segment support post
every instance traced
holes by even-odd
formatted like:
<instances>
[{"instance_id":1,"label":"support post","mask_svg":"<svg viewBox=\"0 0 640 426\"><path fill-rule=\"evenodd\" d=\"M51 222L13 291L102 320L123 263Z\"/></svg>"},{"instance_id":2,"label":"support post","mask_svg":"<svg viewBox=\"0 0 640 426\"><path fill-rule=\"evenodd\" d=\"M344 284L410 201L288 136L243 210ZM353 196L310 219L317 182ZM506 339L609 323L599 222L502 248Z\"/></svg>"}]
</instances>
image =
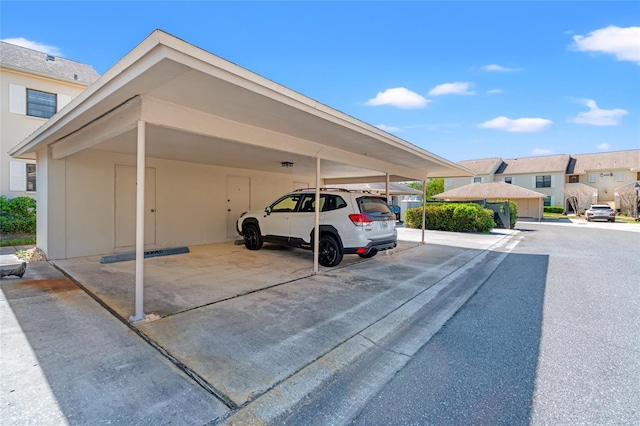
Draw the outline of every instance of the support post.
<instances>
[{"instance_id":1,"label":"support post","mask_svg":"<svg viewBox=\"0 0 640 426\"><path fill-rule=\"evenodd\" d=\"M314 257L313 273L315 274L319 273L319 247L320 231L319 227L320 197L320 171L321 161L318 156L316 159L316 174L315 197L315 213L314 236L314 245L313 249Z\"/></svg>"},{"instance_id":2,"label":"support post","mask_svg":"<svg viewBox=\"0 0 640 426\"><path fill-rule=\"evenodd\" d=\"M390 189L389 191L390 184L389 179L389 175L390 174L386 173L386 183L385 192L387 201L387 205L391 203L390 194Z\"/></svg>"},{"instance_id":3,"label":"support post","mask_svg":"<svg viewBox=\"0 0 640 426\"><path fill-rule=\"evenodd\" d=\"M425 178L422 183L423 185L422 206L422 238L421 243L423 244L427 243L425 241L426 209L426 186L427 182Z\"/></svg>"},{"instance_id":4,"label":"support post","mask_svg":"<svg viewBox=\"0 0 640 426\"><path fill-rule=\"evenodd\" d=\"M145 208L145 182L146 160L146 123L143 121L138 121L137 130L137 168L136 191L136 248L135 281L135 315L129 318L131 322L139 322L147 319L144 310L144 254L145 230L144 216Z\"/></svg>"}]
</instances>

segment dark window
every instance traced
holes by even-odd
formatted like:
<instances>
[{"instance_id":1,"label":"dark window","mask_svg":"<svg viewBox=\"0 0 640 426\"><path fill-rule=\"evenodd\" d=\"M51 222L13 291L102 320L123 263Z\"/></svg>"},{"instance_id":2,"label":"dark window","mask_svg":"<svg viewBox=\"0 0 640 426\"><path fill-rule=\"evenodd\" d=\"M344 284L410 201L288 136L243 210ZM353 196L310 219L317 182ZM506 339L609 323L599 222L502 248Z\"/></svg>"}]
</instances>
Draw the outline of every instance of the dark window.
<instances>
[{"instance_id":1,"label":"dark window","mask_svg":"<svg viewBox=\"0 0 640 426\"><path fill-rule=\"evenodd\" d=\"M504 180L505 183L512 184L512 177L505 177Z\"/></svg>"},{"instance_id":2,"label":"dark window","mask_svg":"<svg viewBox=\"0 0 640 426\"><path fill-rule=\"evenodd\" d=\"M335 210L346 207L346 203L342 197L336 195L326 194L320 194L320 209L322 212ZM315 194L309 194L305 195L304 199L300 207L299 212L315 212Z\"/></svg>"},{"instance_id":3,"label":"dark window","mask_svg":"<svg viewBox=\"0 0 640 426\"><path fill-rule=\"evenodd\" d=\"M474 178L473 182L476 183L480 183L482 182L482 178L480 177L474 177Z\"/></svg>"},{"instance_id":4,"label":"dark window","mask_svg":"<svg viewBox=\"0 0 640 426\"><path fill-rule=\"evenodd\" d=\"M550 188L551 186L551 175L545 175L541 176L536 176L536 188Z\"/></svg>"},{"instance_id":5,"label":"dark window","mask_svg":"<svg viewBox=\"0 0 640 426\"><path fill-rule=\"evenodd\" d=\"M548 196L544 198L544 206L551 206L551 196Z\"/></svg>"},{"instance_id":6,"label":"dark window","mask_svg":"<svg viewBox=\"0 0 640 426\"><path fill-rule=\"evenodd\" d=\"M42 118L50 118L56 113L57 107L57 98L55 94L37 91L31 89L27 89L27 115Z\"/></svg>"},{"instance_id":7,"label":"dark window","mask_svg":"<svg viewBox=\"0 0 640 426\"><path fill-rule=\"evenodd\" d=\"M570 175L569 178L569 183L579 183L579 176L577 175Z\"/></svg>"},{"instance_id":8,"label":"dark window","mask_svg":"<svg viewBox=\"0 0 640 426\"><path fill-rule=\"evenodd\" d=\"M26 174L27 178L26 183L27 181L26 190L29 191L36 191L36 164L28 164L30 163L26 164Z\"/></svg>"},{"instance_id":9,"label":"dark window","mask_svg":"<svg viewBox=\"0 0 640 426\"><path fill-rule=\"evenodd\" d=\"M357 199L360 209L361 213L370 214L384 214L391 213L389 207L384 199L376 197L363 196Z\"/></svg>"}]
</instances>

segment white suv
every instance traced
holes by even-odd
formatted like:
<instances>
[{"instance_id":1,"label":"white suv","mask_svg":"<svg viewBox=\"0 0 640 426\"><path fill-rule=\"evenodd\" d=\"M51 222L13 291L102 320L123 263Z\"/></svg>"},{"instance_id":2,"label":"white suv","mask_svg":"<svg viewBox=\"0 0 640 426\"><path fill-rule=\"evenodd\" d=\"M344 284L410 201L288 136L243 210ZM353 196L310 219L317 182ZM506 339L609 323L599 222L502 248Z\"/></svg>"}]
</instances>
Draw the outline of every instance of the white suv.
<instances>
[{"instance_id":1,"label":"white suv","mask_svg":"<svg viewBox=\"0 0 640 426\"><path fill-rule=\"evenodd\" d=\"M341 189L323 189L320 194L320 234L318 259L321 265L329 267L338 265L345 254L357 254L364 258L374 257L379 251L395 248L397 244L397 232L395 226L395 215L390 210L384 198L367 193L350 191ZM237 231L243 236L246 249L259 250L265 242L291 247L313 249L315 225L315 189L304 189L285 194L263 210L250 211L241 215L237 222Z\"/></svg>"}]
</instances>

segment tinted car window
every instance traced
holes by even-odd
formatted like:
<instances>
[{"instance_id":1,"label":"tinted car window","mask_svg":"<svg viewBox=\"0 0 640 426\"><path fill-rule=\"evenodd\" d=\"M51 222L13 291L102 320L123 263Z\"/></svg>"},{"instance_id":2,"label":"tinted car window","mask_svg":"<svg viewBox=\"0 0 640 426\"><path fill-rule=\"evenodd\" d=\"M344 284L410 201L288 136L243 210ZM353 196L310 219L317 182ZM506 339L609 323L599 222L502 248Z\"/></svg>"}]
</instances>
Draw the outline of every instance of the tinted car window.
<instances>
[{"instance_id":1,"label":"tinted car window","mask_svg":"<svg viewBox=\"0 0 640 426\"><path fill-rule=\"evenodd\" d=\"M297 203L301 197L300 195L291 195L283 198L279 200L271 206L271 212L290 212L294 211Z\"/></svg>"},{"instance_id":2,"label":"tinted car window","mask_svg":"<svg viewBox=\"0 0 640 426\"><path fill-rule=\"evenodd\" d=\"M347 205L346 201L342 197L334 195L326 194L321 194L320 203L320 210L324 212L327 211L335 210L346 207ZM315 194L308 194L305 195L300 208L300 212L315 212Z\"/></svg>"},{"instance_id":3,"label":"tinted car window","mask_svg":"<svg viewBox=\"0 0 640 426\"><path fill-rule=\"evenodd\" d=\"M375 197L368 197L366 196L358 198L358 204L360 208L361 213L372 214L386 214L391 212L385 200L381 198Z\"/></svg>"}]
</instances>

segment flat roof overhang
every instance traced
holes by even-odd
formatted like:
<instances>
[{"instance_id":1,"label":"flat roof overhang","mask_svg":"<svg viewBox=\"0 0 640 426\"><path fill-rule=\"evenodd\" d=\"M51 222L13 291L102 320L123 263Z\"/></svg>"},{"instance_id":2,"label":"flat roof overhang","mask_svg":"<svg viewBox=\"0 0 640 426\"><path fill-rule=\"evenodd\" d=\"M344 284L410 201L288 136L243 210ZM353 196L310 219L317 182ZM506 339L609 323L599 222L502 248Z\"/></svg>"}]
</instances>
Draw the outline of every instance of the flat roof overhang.
<instances>
[{"instance_id":1,"label":"flat roof overhang","mask_svg":"<svg viewBox=\"0 0 640 426\"><path fill-rule=\"evenodd\" d=\"M422 180L431 177L473 176L473 172L343 113L322 104L163 32L156 30L61 111L10 152L13 157L35 158L35 152L44 146L50 146L53 159L60 159L86 149L92 149L135 154L137 121L144 121L147 125L147 156L183 161L290 174L312 174L316 172L316 158L322 159L321 178L328 184L384 181L388 173L390 181ZM281 162L293 162L293 168L283 168Z\"/></svg>"}]
</instances>

